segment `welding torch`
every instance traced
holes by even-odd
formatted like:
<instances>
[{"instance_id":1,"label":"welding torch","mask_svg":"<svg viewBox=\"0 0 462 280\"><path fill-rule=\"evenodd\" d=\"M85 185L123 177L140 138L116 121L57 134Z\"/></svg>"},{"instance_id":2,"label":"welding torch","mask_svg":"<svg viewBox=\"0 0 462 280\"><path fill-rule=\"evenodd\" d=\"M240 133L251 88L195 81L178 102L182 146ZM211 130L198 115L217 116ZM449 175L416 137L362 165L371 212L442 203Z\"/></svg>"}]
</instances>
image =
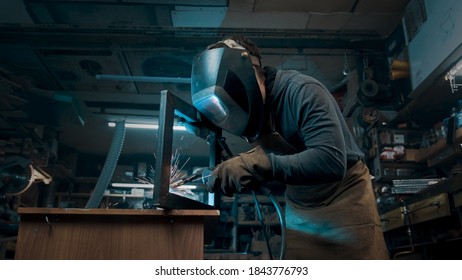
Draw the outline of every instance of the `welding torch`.
<instances>
[{"instance_id":1,"label":"welding torch","mask_svg":"<svg viewBox=\"0 0 462 280\"><path fill-rule=\"evenodd\" d=\"M216 182L216 177L212 175L214 168L204 168L189 176L185 176L185 177L170 184L170 187L173 189L177 188L183 185L200 179L203 184L207 185L208 191L212 193ZM224 151L226 151L226 155L225 158L228 159L233 156L231 151L227 145L224 137L219 137L218 142Z\"/></svg>"},{"instance_id":2,"label":"welding torch","mask_svg":"<svg viewBox=\"0 0 462 280\"><path fill-rule=\"evenodd\" d=\"M171 188L176 188L187 183L200 179L202 183L206 185L209 192L214 192L215 184L220 183L216 181L217 177L213 175L213 168L205 168L189 176L183 178L175 182L170 185ZM284 259L285 253L285 241L286 237L285 234L286 228L285 221L283 217L283 210L274 196L268 188L264 186L261 186L260 189L271 201L276 209L277 215L281 225L281 237L283 241L281 243L281 248L279 254L279 258L280 260ZM252 191L257 211L263 230L265 230L265 226L260 208L256 195L254 191ZM265 233L265 239L269 255L272 260L273 258L269 243L269 237Z\"/></svg>"},{"instance_id":3,"label":"welding torch","mask_svg":"<svg viewBox=\"0 0 462 280\"><path fill-rule=\"evenodd\" d=\"M209 180L213 180L211 185L213 186L215 182L216 177L212 175L213 169L209 168L204 168L204 169L189 176L184 177L170 184L170 187L173 189L177 188L183 185L197 180L201 180L203 184L207 184Z\"/></svg>"}]
</instances>

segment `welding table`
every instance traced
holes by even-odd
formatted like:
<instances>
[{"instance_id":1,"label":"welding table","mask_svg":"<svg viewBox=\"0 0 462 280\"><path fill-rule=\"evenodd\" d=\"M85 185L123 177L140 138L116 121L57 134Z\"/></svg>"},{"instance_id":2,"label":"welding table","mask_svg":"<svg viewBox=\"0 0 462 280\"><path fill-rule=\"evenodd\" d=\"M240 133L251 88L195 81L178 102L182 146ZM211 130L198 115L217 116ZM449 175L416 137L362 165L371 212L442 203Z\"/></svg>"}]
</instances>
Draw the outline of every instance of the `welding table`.
<instances>
[{"instance_id":1,"label":"welding table","mask_svg":"<svg viewBox=\"0 0 462 280\"><path fill-rule=\"evenodd\" d=\"M172 210L136 209L98 209L34 208L19 208L18 212L21 218L16 248L15 259L88 259L92 260L135 259L139 260L166 259L203 259L204 239L204 230L205 224L218 218L220 211L211 209L203 210Z\"/></svg>"}]
</instances>

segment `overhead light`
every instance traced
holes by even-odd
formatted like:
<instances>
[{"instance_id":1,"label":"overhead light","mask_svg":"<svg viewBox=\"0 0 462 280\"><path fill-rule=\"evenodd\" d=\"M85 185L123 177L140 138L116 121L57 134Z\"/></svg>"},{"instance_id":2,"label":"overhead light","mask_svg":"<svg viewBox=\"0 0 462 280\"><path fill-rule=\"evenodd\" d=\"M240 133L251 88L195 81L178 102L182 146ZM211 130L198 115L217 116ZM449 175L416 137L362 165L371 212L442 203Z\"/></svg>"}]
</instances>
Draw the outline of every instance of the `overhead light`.
<instances>
[{"instance_id":1,"label":"overhead light","mask_svg":"<svg viewBox=\"0 0 462 280\"><path fill-rule=\"evenodd\" d=\"M150 124L132 123L125 123L125 127L127 128L131 128L150 129L158 129L159 127L159 125L155 124ZM180 131L186 131L186 127L178 125L174 125L173 128L173 130ZM111 127L115 127L117 123L113 122L108 122L108 126Z\"/></svg>"},{"instance_id":2,"label":"overhead light","mask_svg":"<svg viewBox=\"0 0 462 280\"><path fill-rule=\"evenodd\" d=\"M153 184L135 183L112 183L111 186L117 188L117 187L122 188L153 188ZM175 189L184 190L190 190L197 189L197 187L196 185L192 185L186 184L175 188Z\"/></svg>"},{"instance_id":3,"label":"overhead light","mask_svg":"<svg viewBox=\"0 0 462 280\"><path fill-rule=\"evenodd\" d=\"M153 184L135 183L112 183L111 186L113 187L130 188L153 188Z\"/></svg>"}]
</instances>

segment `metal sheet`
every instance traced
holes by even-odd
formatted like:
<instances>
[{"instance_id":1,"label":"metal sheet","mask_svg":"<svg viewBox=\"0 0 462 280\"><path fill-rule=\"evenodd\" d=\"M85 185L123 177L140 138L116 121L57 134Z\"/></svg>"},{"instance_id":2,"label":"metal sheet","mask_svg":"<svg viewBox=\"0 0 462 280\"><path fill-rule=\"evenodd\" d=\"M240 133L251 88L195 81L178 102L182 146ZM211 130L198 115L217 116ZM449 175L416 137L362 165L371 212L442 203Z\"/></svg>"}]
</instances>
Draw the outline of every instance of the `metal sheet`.
<instances>
[{"instance_id":1,"label":"metal sheet","mask_svg":"<svg viewBox=\"0 0 462 280\"><path fill-rule=\"evenodd\" d=\"M200 123L197 117L198 115L196 110L193 106L167 91L161 91L161 97L159 117L158 142L156 157L153 199L155 206L166 209L208 209L213 207L207 204L203 203L181 196L174 194L170 192L170 184L172 160L172 152L173 130L174 118L175 112L190 121ZM216 151L211 150L211 155L216 156ZM210 146L215 148L217 144L211 143ZM213 164L216 162L211 160Z\"/></svg>"}]
</instances>

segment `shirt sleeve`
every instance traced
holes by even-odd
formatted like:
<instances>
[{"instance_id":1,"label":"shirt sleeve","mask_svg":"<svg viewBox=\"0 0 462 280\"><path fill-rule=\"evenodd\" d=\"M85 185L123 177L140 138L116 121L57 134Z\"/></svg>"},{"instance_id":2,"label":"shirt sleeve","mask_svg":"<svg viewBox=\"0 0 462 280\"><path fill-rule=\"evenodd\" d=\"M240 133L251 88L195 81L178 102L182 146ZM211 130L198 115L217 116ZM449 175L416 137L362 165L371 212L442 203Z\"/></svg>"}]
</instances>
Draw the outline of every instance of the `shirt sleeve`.
<instances>
[{"instance_id":1,"label":"shirt sleeve","mask_svg":"<svg viewBox=\"0 0 462 280\"><path fill-rule=\"evenodd\" d=\"M290 107L291 120L299 133L305 146L304 150L294 154L288 155L284 155L268 154L272 164L274 179L283 183L292 184L322 183L336 181L342 179L346 171L346 153L345 142L339 118L337 105L334 98L331 95L324 87L316 83L305 83L292 88L288 87L285 98L286 102L285 106Z\"/></svg>"}]
</instances>

